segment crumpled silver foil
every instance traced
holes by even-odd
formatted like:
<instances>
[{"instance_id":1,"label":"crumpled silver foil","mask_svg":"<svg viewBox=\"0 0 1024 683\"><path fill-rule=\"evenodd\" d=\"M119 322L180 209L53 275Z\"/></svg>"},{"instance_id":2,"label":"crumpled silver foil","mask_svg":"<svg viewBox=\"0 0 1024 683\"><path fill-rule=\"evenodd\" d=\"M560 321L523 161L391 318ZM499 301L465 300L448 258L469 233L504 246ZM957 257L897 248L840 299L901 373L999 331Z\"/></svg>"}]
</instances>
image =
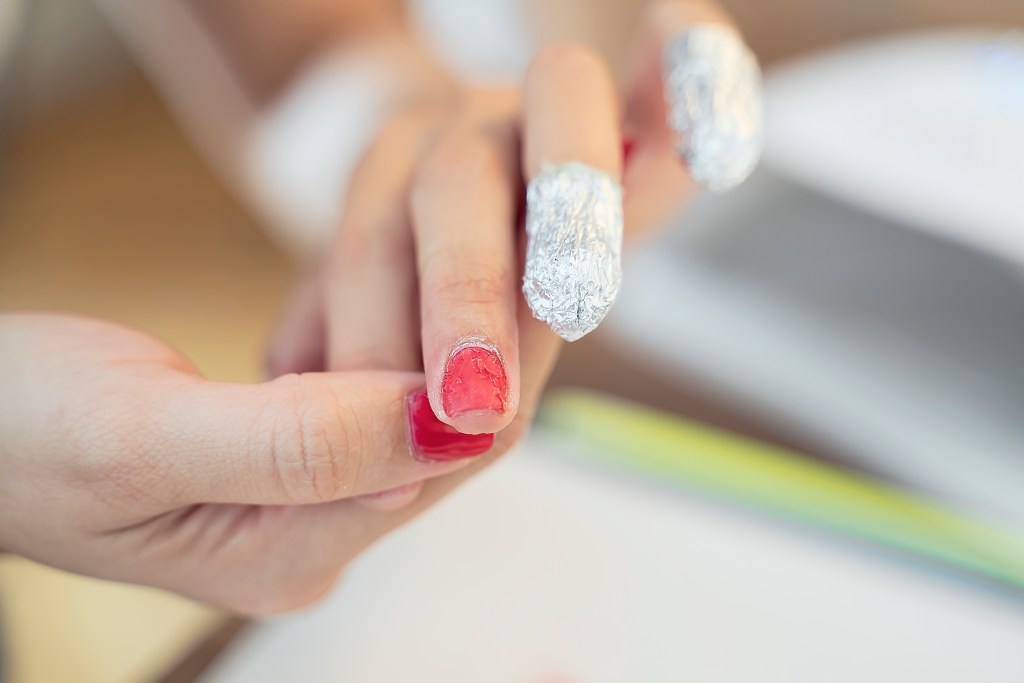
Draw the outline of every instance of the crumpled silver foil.
<instances>
[{"instance_id":1,"label":"crumpled silver foil","mask_svg":"<svg viewBox=\"0 0 1024 683\"><path fill-rule=\"evenodd\" d=\"M623 232L622 189L618 182L601 170L579 163L569 163L546 168L530 181L527 191L526 229L529 240L522 289L535 316L567 341L575 341L598 326L610 309L619 292L622 278L621 259Z\"/></svg>"},{"instance_id":2,"label":"crumpled silver foil","mask_svg":"<svg viewBox=\"0 0 1024 683\"><path fill-rule=\"evenodd\" d=\"M757 165L763 146L763 112L761 75L756 59L736 31L724 25L706 24L696 26L667 42L663 55L665 98L668 104L668 123L677 134L676 150L685 161L693 178L715 192L727 190L741 183Z\"/></svg>"}]
</instances>

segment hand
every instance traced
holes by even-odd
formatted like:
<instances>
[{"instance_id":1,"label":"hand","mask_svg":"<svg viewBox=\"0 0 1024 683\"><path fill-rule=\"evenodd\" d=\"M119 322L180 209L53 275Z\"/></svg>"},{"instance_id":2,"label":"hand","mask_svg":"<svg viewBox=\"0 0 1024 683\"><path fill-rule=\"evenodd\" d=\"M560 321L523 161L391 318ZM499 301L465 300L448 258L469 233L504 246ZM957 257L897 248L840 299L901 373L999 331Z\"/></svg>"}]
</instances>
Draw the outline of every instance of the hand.
<instances>
[{"instance_id":1,"label":"hand","mask_svg":"<svg viewBox=\"0 0 1024 683\"><path fill-rule=\"evenodd\" d=\"M358 369L424 370L430 405L438 419L465 433L498 432L513 424L517 435L531 417L558 352L559 340L532 316L519 292L523 245L521 230L523 186L545 163L584 162L623 180L627 233L635 235L662 221L670 210L686 202L697 186L676 156L663 89L661 56L667 41L698 23L728 23L720 11L711 4L670 2L653 7L646 18L631 82L620 99L603 62L587 49L571 46L544 49L532 62L522 91L462 88L440 101L403 110L386 126L368 152L351 185L337 238L321 269L299 289L271 349L268 365L271 375L320 369L338 371ZM473 466L460 475L431 483L431 488L446 488L480 466ZM628 159L623 172L623 130L627 137ZM466 375L467 365L480 371Z\"/></svg>"},{"instance_id":2,"label":"hand","mask_svg":"<svg viewBox=\"0 0 1024 683\"><path fill-rule=\"evenodd\" d=\"M0 548L73 572L161 587L240 612L264 614L297 608L326 592L345 563L402 519L381 512L405 505L417 492L423 480L453 471L460 463L413 458L406 440L406 397L422 388L423 376L417 373L375 372L291 375L257 386L204 381L186 359L161 343L133 330L89 320L45 315L3 315L0 326ZM491 446L491 437L464 437L463 447L477 454Z\"/></svg>"},{"instance_id":3,"label":"hand","mask_svg":"<svg viewBox=\"0 0 1024 683\"><path fill-rule=\"evenodd\" d=\"M666 126L650 113L665 109L639 70L620 123L616 95L603 63L585 49L550 48L536 58L522 91L463 91L458 98L410 109L394 121L370 151L353 186L336 246L316 287L297 305L283 331L272 366L279 374L313 369L321 356L332 373L287 374L255 386L209 382L175 351L141 333L94 321L43 315L0 315L0 548L79 573L161 587L240 612L265 614L298 608L328 591L344 564L381 536L428 506L516 442L528 423L558 351L559 340L529 313L518 291L522 244L517 233L523 182L547 163L581 161L618 177L621 164L620 124L635 135L634 151L624 173L626 219L631 231L657 220L672 201L693 189L684 169L673 160ZM656 35L707 19L707 6L672 3L659 9ZM504 390L445 391L445 375L456 371L461 384L474 385L473 367L505 380ZM454 351L469 339L482 353L453 370ZM492 351L501 368L487 363L486 351Z\"/></svg>"}]
</instances>

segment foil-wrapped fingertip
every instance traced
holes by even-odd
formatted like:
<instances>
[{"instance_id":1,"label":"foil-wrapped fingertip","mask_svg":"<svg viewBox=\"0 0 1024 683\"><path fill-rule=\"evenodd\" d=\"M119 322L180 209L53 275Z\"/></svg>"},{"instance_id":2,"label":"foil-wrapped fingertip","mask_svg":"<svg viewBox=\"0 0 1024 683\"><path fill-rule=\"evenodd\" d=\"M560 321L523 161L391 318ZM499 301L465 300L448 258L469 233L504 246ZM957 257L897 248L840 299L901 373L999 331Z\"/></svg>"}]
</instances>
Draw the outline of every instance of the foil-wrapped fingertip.
<instances>
[{"instance_id":1,"label":"foil-wrapped fingertip","mask_svg":"<svg viewBox=\"0 0 1024 683\"><path fill-rule=\"evenodd\" d=\"M534 315L567 341L575 341L596 328L608 313L618 294L621 285L622 205L622 188L611 176L600 170L578 162L546 168L532 180L528 188L526 229L529 239L523 285L524 295Z\"/></svg>"},{"instance_id":2,"label":"foil-wrapped fingertip","mask_svg":"<svg viewBox=\"0 0 1024 683\"><path fill-rule=\"evenodd\" d=\"M686 164L693 179L713 191L726 191L742 183L756 167L762 152L764 119L761 76L757 60L735 29L717 24L698 24L667 42L663 57L664 86L669 124L676 134L676 151Z\"/></svg>"}]
</instances>

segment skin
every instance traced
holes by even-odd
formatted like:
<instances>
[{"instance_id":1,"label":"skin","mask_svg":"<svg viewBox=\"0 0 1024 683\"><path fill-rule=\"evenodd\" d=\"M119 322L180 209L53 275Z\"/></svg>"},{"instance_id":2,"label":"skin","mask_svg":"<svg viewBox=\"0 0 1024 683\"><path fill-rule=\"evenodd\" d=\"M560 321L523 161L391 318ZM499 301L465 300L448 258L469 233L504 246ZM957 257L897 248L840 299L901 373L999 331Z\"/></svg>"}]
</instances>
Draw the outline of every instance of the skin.
<instances>
[{"instance_id":1,"label":"skin","mask_svg":"<svg viewBox=\"0 0 1024 683\"><path fill-rule=\"evenodd\" d=\"M562 342L533 317L518 290L524 244L520 226L524 185L546 162L583 161L623 179L629 232L642 232L694 190L683 167L673 158L664 116L650 110L661 96L656 62L640 62L626 98L620 96L603 61L584 47L558 46L537 53L521 89L480 90L448 82L431 98L419 98L397 112L370 147L350 188L335 243L320 269L298 289L270 352L271 381L253 386L209 382L181 355L148 335L108 323L64 316L13 314L0 316L0 547L73 572L157 586L242 613L264 615L297 609L317 599L332 586L345 564L378 538L422 511L510 448L528 427ZM509 376L509 400L504 413L447 418L438 410L442 364L452 346L468 336L484 336L499 350ZM425 385L438 417L466 432L497 431L492 451L473 460L427 464L411 457L405 434L404 397ZM646 33L639 54L659 53L658 38L716 13L702 4L668 3L649 18L659 33ZM621 131L636 139L634 157L623 171Z\"/></svg>"},{"instance_id":2,"label":"skin","mask_svg":"<svg viewBox=\"0 0 1024 683\"><path fill-rule=\"evenodd\" d=\"M404 20L401 0L289 0L286 4L276 0L179 0L199 21L205 31L213 37L224 54L236 78L251 101L257 104L269 104L289 82L296 71L319 51L340 43L350 43L363 39L374 40L385 34L402 31Z\"/></svg>"}]
</instances>

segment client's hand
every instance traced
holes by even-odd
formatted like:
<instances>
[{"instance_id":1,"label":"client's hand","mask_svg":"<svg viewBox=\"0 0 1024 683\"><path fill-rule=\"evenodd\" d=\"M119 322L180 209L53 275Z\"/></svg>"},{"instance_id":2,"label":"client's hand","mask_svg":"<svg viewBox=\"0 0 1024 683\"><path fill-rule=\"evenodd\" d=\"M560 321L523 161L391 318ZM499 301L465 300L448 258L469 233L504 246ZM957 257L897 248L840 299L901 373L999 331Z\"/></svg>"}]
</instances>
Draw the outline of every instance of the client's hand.
<instances>
[{"instance_id":1,"label":"client's hand","mask_svg":"<svg viewBox=\"0 0 1024 683\"><path fill-rule=\"evenodd\" d=\"M299 290L272 345L268 365L272 375L309 370L422 370L426 378L426 399L436 418L466 434L498 432L503 443L511 443L532 415L560 347L559 339L532 315L519 290L523 271L523 187L545 166L577 161L601 170L624 185L626 232L635 234L662 221L670 210L683 204L697 186L687 168L702 182L725 187L712 162L732 154L727 135L713 136L715 124L756 138L759 120L729 121L730 97L743 96L754 63L718 8L705 2L669 2L654 6L647 16L630 82L621 97L601 59L584 47L564 46L543 49L531 63L522 90L459 89L454 96L402 111L387 125L366 155L351 184L341 225L322 269ZM726 88L712 81L674 96L664 71L677 69L666 47L696 26L713 27L685 47L704 61L695 71L715 75L717 52L725 54ZM430 483L433 490L448 487L461 476ZM748 171L742 158L732 180ZM715 109L700 120L701 111L711 105ZM686 150L676 144L683 133Z\"/></svg>"}]
</instances>

